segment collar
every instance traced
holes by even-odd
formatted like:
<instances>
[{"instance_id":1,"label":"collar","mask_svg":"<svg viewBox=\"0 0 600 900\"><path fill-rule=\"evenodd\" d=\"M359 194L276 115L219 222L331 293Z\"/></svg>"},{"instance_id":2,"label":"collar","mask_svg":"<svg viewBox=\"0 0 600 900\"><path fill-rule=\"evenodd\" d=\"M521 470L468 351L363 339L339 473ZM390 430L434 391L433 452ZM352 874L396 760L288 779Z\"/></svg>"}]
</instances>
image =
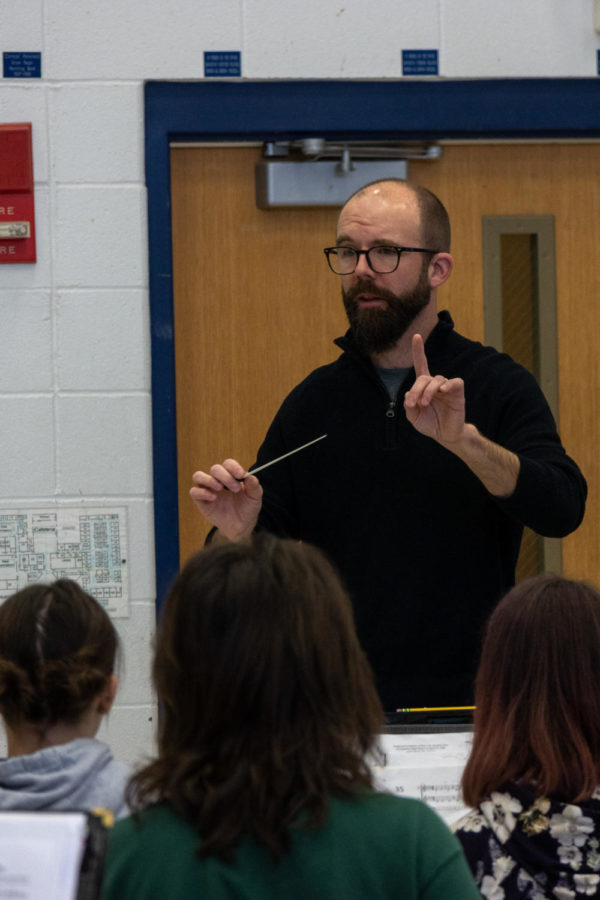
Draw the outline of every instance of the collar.
<instances>
[{"instance_id":1,"label":"collar","mask_svg":"<svg viewBox=\"0 0 600 900\"><path fill-rule=\"evenodd\" d=\"M438 321L428 338L425 344L427 355L434 354L438 351L454 328L454 323L450 314L447 310L443 310L438 313ZM354 358L360 360L363 364L366 362L372 365L370 357L360 349L356 343L351 328L344 335L334 340L334 343L344 351Z\"/></svg>"}]
</instances>

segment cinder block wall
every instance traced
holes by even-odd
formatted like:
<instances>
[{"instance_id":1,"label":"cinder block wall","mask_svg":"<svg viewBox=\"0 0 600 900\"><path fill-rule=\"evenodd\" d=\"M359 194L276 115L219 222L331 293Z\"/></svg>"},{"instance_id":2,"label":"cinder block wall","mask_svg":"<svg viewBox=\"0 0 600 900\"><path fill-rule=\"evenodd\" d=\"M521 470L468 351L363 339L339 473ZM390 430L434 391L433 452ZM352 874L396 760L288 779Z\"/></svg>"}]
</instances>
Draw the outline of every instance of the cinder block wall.
<instances>
[{"instance_id":1,"label":"cinder block wall","mask_svg":"<svg viewBox=\"0 0 600 900\"><path fill-rule=\"evenodd\" d=\"M165 5L145 0L19 0L0 0L0 51L41 51L41 79L0 79L0 122L33 122L38 263L34 265L0 265L0 507L125 505L128 509L131 617L116 621L122 638L124 662L117 705L101 735L121 758L132 762L151 751L156 715L148 677L154 624L154 573L151 422L146 206L143 157L143 81L203 78L203 52L241 50L243 78L400 78L402 49L439 49L440 78L596 76L599 38L593 27L593 0L529 0L419 0L367 0L283 2L260 0L183 0Z\"/></svg>"}]
</instances>

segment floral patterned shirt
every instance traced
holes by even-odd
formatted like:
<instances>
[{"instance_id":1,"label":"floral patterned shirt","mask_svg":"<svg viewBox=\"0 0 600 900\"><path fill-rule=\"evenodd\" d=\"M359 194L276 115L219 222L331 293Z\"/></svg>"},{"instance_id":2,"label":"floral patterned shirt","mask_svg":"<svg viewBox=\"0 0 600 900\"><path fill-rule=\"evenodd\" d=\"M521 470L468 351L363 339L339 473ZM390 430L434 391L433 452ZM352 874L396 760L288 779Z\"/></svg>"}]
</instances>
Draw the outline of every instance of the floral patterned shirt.
<instances>
[{"instance_id":1,"label":"floral patterned shirt","mask_svg":"<svg viewBox=\"0 0 600 900\"><path fill-rule=\"evenodd\" d=\"M482 896L488 900L540 900L582 900L586 897L600 897L600 786L589 800L578 804L568 804L536 796L529 787L509 783L451 826L460 841Z\"/></svg>"}]
</instances>

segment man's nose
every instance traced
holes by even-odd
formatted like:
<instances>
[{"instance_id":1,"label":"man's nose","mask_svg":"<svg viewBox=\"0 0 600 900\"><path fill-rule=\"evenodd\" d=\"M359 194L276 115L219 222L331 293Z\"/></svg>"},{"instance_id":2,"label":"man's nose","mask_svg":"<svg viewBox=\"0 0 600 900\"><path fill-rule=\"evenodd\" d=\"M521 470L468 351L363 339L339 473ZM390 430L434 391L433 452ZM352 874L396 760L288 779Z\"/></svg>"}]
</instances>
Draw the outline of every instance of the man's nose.
<instances>
[{"instance_id":1,"label":"man's nose","mask_svg":"<svg viewBox=\"0 0 600 900\"><path fill-rule=\"evenodd\" d=\"M361 277L367 276L372 278L375 274L368 261L366 253L363 252L358 255L355 271L355 275L356 274Z\"/></svg>"}]
</instances>

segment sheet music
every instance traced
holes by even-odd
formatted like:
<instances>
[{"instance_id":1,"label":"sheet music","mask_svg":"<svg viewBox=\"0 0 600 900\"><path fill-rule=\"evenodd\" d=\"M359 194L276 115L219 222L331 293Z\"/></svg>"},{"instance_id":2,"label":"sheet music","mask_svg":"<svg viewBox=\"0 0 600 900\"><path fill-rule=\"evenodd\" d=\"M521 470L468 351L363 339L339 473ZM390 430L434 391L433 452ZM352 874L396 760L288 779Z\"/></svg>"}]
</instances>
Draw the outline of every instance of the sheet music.
<instances>
[{"instance_id":1,"label":"sheet music","mask_svg":"<svg viewBox=\"0 0 600 900\"><path fill-rule=\"evenodd\" d=\"M380 746L384 754L384 765L372 765L376 788L396 795L421 799L437 811L448 824L456 820L468 810L463 803L460 791L460 779L471 748L472 731L460 732L384 734L380 736Z\"/></svg>"}]
</instances>

